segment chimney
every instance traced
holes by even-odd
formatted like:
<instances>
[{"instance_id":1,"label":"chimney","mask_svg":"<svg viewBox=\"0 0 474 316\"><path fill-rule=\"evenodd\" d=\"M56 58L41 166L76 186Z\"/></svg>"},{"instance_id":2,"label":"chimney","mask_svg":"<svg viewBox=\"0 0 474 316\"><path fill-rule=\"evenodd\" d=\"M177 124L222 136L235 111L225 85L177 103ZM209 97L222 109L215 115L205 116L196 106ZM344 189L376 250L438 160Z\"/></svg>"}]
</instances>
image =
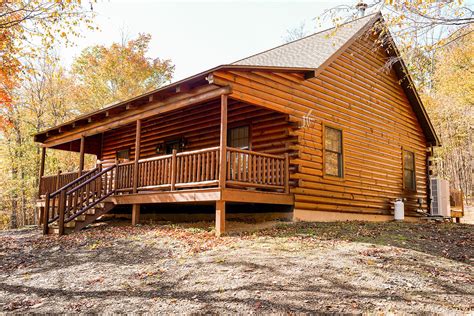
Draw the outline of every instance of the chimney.
<instances>
[{"instance_id":1,"label":"chimney","mask_svg":"<svg viewBox=\"0 0 474 316\"><path fill-rule=\"evenodd\" d=\"M365 16L365 10L367 9L368 5L362 1L361 1L356 5L356 9L360 12L358 12L359 17L361 17Z\"/></svg>"}]
</instances>

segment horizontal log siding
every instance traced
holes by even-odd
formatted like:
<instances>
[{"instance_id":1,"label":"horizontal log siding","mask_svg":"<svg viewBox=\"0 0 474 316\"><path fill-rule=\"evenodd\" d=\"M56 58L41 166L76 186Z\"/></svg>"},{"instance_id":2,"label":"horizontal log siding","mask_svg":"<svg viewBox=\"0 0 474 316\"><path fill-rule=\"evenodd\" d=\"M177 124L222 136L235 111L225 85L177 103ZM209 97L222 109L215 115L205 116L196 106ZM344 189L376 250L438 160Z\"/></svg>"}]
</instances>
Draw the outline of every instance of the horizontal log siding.
<instances>
[{"instance_id":1,"label":"horizontal log siding","mask_svg":"<svg viewBox=\"0 0 474 316\"><path fill-rule=\"evenodd\" d=\"M219 145L220 112L220 104L214 103L192 107L183 111L178 111L151 118L142 122L141 154L140 159L156 156L155 150L157 145L165 140L170 140L184 136L187 142L186 151L194 150L212 147ZM286 115L260 107L253 106L239 102L237 103L230 101L228 115L229 127L247 125L251 126L252 150L262 152L276 154L283 154L288 146L287 141L289 132L287 119ZM135 123L104 133L103 153L102 160L113 160L117 150L130 148L130 159L134 160L135 132Z\"/></svg>"},{"instance_id":2,"label":"horizontal log siding","mask_svg":"<svg viewBox=\"0 0 474 316\"><path fill-rule=\"evenodd\" d=\"M336 59L316 78L305 81L301 75L286 73L223 71L214 73L214 83L219 84L232 84L233 90L231 97L289 114L291 119L298 122L311 111L314 121L309 128L301 128L290 132L290 136L297 137L299 143L289 148L297 150L298 155L292 158L291 163L297 165L297 171L290 176L299 184L295 189L295 209L375 214L387 214L392 207L392 201L398 197L407 197L406 210L408 215L416 215L417 200L419 196L424 200L423 209L427 209L426 166L426 140L411 106L402 88L394 71L382 71L387 56L383 51L374 52L369 39L360 38ZM344 153L345 177L343 181L329 179L323 176L322 143L322 123L342 128L344 132ZM416 169L417 193L404 192L402 188L402 147L408 147L416 152Z\"/></svg>"}]
</instances>

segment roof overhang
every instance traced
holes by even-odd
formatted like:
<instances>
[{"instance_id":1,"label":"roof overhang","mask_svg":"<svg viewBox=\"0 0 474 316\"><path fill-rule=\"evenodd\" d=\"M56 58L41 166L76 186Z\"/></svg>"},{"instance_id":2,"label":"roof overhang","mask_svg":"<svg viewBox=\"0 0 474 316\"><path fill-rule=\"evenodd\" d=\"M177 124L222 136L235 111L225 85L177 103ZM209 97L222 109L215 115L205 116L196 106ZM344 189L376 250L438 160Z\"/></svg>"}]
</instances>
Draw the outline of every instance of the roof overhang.
<instances>
[{"instance_id":1,"label":"roof overhang","mask_svg":"<svg viewBox=\"0 0 474 316\"><path fill-rule=\"evenodd\" d=\"M406 65L401 57L401 55L391 35L387 29L387 41L384 42L384 47L389 55L394 57L395 61L393 67L400 81L400 84L404 90L407 97L416 115L421 127L424 132L427 141L430 146L441 146L440 141L417 91L414 83Z\"/></svg>"},{"instance_id":2,"label":"roof overhang","mask_svg":"<svg viewBox=\"0 0 474 316\"><path fill-rule=\"evenodd\" d=\"M171 97L180 93L185 93L197 87L205 85L213 84L212 73L219 70L261 71L301 73L307 79L311 78L315 76L315 69L307 68L271 67L259 66L221 65L205 71L176 82L148 92L138 96L107 106L102 109L79 116L74 119L48 129L42 131L34 135L35 142L45 143L49 137L57 135L66 132L72 131L77 128L86 126L112 116L118 115L123 112L139 108L156 101Z\"/></svg>"}]
</instances>

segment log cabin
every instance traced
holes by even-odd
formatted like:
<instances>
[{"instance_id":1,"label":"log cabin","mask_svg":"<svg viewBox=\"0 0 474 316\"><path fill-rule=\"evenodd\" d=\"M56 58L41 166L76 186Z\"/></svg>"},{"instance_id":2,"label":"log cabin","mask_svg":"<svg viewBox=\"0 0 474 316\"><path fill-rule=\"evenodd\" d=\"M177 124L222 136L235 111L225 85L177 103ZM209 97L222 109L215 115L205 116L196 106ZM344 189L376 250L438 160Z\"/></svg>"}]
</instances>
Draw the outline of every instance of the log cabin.
<instances>
[{"instance_id":1,"label":"log cabin","mask_svg":"<svg viewBox=\"0 0 474 316\"><path fill-rule=\"evenodd\" d=\"M133 225L140 221L140 206L171 204L180 206L205 204L215 206L215 229L218 236L225 231L226 209L235 204L273 207L286 206L294 220L312 221L361 220L381 221L393 219L393 204L396 199L405 199L405 218L415 221L429 212L429 161L433 146L439 146L439 141L405 66L391 38L378 45L376 25L383 25L383 17L378 13L303 38L229 64L222 65L136 97L78 117L73 120L38 133L34 138L42 147L38 205L40 209L44 233L78 231L121 205L129 205ZM79 170L73 172L44 175L44 163L47 150L65 150L79 153ZM96 155L96 168L84 170L84 154ZM390 67L386 67L388 60L395 60Z\"/></svg>"}]
</instances>

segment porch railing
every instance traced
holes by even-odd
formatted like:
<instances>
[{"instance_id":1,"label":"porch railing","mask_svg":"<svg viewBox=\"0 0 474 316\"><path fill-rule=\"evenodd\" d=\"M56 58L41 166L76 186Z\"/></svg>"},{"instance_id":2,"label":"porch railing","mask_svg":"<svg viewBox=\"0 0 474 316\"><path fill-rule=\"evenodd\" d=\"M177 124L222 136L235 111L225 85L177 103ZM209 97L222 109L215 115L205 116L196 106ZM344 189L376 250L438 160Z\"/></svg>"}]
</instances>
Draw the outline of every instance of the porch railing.
<instances>
[{"instance_id":1,"label":"porch railing","mask_svg":"<svg viewBox=\"0 0 474 316\"><path fill-rule=\"evenodd\" d=\"M79 176L78 170L73 172L68 172L64 173L60 172L56 175L44 176L40 179L39 192L40 196L42 196L48 192L53 192L66 185L77 179ZM88 173L87 169L84 173Z\"/></svg>"},{"instance_id":2,"label":"porch railing","mask_svg":"<svg viewBox=\"0 0 474 316\"><path fill-rule=\"evenodd\" d=\"M219 187L220 153L220 146L205 149L178 153L174 150L172 154L138 160L137 169L134 161L118 164L113 175L113 179L104 179L105 182L112 181L114 191L118 193L127 193L134 192L134 169L138 171L136 187L137 191L152 190L175 190L187 188ZM227 187L252 188L263 190L289 192L289 172L288 155L281 156L227 147L226 152L225 181ZM43 177L41 183L41 192L55 192L64 185L77 179L77 172Z\"/></svg>"},{"instance_id":3,"label":"porch railing","mask_svg":"<svg viewBox=\"0 0 474 316\"><path fill-rule=\"evenodd\" d=\"M251 151L228 147L227 150L227 171L226 184L241 187L253 187L257 188L283 190L287 191L288 179L288 157L273 155Z\"/></svg>"}]
</instances>

